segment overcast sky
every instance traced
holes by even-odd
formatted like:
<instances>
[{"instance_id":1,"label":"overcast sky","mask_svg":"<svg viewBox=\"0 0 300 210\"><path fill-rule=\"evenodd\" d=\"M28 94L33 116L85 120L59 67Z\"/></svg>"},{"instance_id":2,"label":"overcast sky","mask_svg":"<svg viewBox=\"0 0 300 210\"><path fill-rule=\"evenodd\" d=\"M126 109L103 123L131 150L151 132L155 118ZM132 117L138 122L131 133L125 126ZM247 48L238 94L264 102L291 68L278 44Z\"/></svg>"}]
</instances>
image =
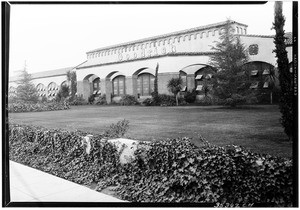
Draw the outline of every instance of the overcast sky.
<instances>
[{"instance_id":1,"label":"overcast sky","mask_svg":"<svg viewBox=\"0 0 300 210\"><path fill-rule=\"evenodd\" d=\"M148 5L116 5L116 4L96 5L11 5L10 34L10 76L14 71L22 69L26 60L28 73L31 73L68 67L76 66L86 60L86 52L98 48L121 43L191 28L224 21L228 18L248 25L248 34L269 35L275 34L275 30L271 30L274 19L274 2L268 2L267 4L259 5ZM283 12L286 18L285 31L288 32L292 31L292 2L283 2Z\"/></svg>"}]
</instances>

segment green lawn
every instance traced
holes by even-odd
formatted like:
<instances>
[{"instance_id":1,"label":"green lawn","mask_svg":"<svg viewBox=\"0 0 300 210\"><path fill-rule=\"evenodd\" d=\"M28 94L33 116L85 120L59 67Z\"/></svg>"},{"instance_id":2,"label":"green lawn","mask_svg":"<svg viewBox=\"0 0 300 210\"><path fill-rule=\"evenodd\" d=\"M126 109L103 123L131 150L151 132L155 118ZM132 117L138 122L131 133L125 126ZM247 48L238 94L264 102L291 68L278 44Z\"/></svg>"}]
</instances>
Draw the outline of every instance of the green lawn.
<instances>
[{"instance_id":1,"label":"green lawn","mask_svg":"<svg viewBox=\"0 0 300 210\"><path fill-rule=\"evenodd\" d=\"M173 138L186 136L192 138L192 140L197 146L201 143L197 137L201 135L210 143L223 146L229 144L234 144L243 146L255 152L262 153L266 153L279 156L292 157L292 143L288 142L279 121L281 115L277 106L268 106L253 106L241 109L231 109L213 106L206 107L196 106L174 107L154 107L132 106L72 106L70 110L42 112L20 113L9 113L10 118L13 122L39 125L50 128L59 128L71 130L77 129L94 133L98 133L103 131L108 128L110 124L115 123L123 119L129 120L129 130L125 136L129 138L141 140L147 140Z\"/></svg>"}]
</instances>

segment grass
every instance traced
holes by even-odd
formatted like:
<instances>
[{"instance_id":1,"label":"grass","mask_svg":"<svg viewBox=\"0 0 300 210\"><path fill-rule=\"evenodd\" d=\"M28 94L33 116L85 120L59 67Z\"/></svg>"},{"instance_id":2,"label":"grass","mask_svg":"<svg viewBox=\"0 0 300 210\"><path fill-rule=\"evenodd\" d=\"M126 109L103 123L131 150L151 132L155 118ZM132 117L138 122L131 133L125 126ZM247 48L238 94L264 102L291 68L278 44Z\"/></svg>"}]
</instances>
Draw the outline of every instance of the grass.
<instances>
[{"instance_id":1,"label":"grass","mask_svg":"<svg viewBox=\"0 0 300 210\"><path fill-rule=\"evenodd\" d=\"M292 157L292 143L288 141L279 120L281 115L278 106L274 105L265 105L263 106L251 106L240 109L231 109L214 106L202 107L198 106L174 107L154 107L132 106L72 106L70 110L53 111L45 112L17 113L9 113L10 120L19 123L38 125L50 128L58 128L70 130L82 130L94 133L98 133L102 132L112 124L124 119L129 120L129 130L125 137L140 140L153 140L182 137L190 137L196 145L202 145L198 135L202 136L210 143L222 146L230 144L240 145L254 152L263 153L279 156Z\"/></svg>"}]
</instances>

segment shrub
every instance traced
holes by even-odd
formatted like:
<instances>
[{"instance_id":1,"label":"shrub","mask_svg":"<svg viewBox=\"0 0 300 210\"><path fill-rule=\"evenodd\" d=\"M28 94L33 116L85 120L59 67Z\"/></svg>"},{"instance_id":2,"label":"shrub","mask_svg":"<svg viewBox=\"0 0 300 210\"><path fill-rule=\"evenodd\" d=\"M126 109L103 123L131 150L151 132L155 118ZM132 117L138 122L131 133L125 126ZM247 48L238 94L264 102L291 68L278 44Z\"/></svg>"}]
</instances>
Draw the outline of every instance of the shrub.
<instances>
[{"instance_id":1,"label":"shrub","mask_svg":"<svg viewBox=\"0 0 300 210\"><path fill-rule=\"evenodd\" d=\"M197 94L195 89L191 90L193 91L187 91L184 96L186 102L189 103L194 103L196 99L196 96Z\"/></svg>"},{"instance_id":2,"label":"shrub","mask_svg":"<svg viewBox=\"0 0 300 210\"><path fill-rule=\"evenodd\" d=\"M118 102L122 105L135 105L139 104L139 103L136 98L132 95L126 95L122 96L120 101Z\"/></svg>"},{"instance_id":3,"label":"shrub","mask_svg":"<svg viewBox=\"0 0 300 210\"><path fill-rule=\"evenodd\" d=\"M212 105L213 101L209 96L205 96L207 97L204 97L197 103L204 106Z\"/></svg>"},{"instance_id":4,"label":"shrub","mask_svg":"<svg viewBox=\"0 0 300 210\"><path fill-rule=\"evenodd\" d=\"M47 102L29 103L22 102L10 103L8 105L8 112L12 113L15 112L34 112L47 111L62 110L69 109L70 107L68 102L66 101L62 102L58 102L52 101L54 102Z\"/></svg>"},{"instance_id":5,"label":"shrub","mask_svg":"<svg viewBox=\"0 0 300 210\"><path fill-rule=\"evenodd\" d=\"M89 96L88 101L89 104L93 104L95 100L95 98L94 94L93 94Z\"/></svg>"},{"instance_id":6,"label":"shrub","mask_svg":"<svg viewBox=\"0 0 300 210\"><path fill-rule=\"evenodd\" d=\"M123 136L124 136L124 135L127 131L129 127L129 121L124 119L124 120L117 122L117 124L114 124L110 125L109 129L104 132L104 136L106 137L119 138Z\"/></svg>"},{"instance_id":7,"label":"shrub","mask_svg":"<svg viewBox=\"0 0 300 210\"><path fill-rule=\"evenodd\" d=\"M192 144L188 138L161 141L147 143L147 147L139 147L135 153L136 159L124 169L125 173L119 181L124 184L120 186L118 193L122 198L135 202L197 202L226 204L227 203L243 206L250 206L253 204L266 203L271 206L291 206L292 202L293 187L292 180L292 164L291 160L263 155L254 154L238 146L234 146L220 147L211 145L207 143L203 146L199 148Z\"/></svg>"},{"instance_id":8,"label":"shrub","mask_svg":"<svg viewBox=\"0 0 300 210\"><path fill-rule=\"evenodd\" d=\"M116 146L106 141L109 137L113 138L127 130L128 121L124 120L111 126L109 130L101 134L94 135L91 140L92 146L89 154L85 153L85 148L81 143L82 137L88 133L78 131L72 132L25 125L9 124L9 133L10 159L33 167L80 184L88 185L93 182L98 184L97 191L109 185L118 185L117 192L123 199L135 202L174 202L211 203L217 206L249 206L263 204L270 206L291 206L293 193L293 166L292 161L288 159L256 154L234 145L223 147L215 146L203 141L203 146L197 147L187 138L148 142L140 142L135 153L135 159L130 163L121 165L119 159L120 154L117 150Z\"/></svg>"},{"instance_id":9,"label":"shrub","mask_svg":"<svg viewBox=\"0 0 300 210\"><path fill-rule=\"evenodd\" d=\"M76 98L71 99L70 103L69 101L70 105L87 105L88 103L84 98L83 100L83 96L78 96L80 97L76 96L74 97Z\"/></svg>"},{"instance_id":10,"label":"shrub","mask_svg":"<svg viewBox=\"0 0 300 210\"><path fill-rule=\"evenodd\" d=\"M82 145L82 137L88 134L86 132L76 131L68 131L57 129L48 129L41 127L27 125L9 124L9 147L10 145L9 155L11 160L18 162L49 173L79 184L89 185L93 182L98 183L100 188L104 188L106 184L111 184L111 179L118 173L120 168L119 153L116 146L113 144L108 142L105 138L112 138L119 137L127 131L128 127L128 121L124 120L112 126L108 130L101 134L97 134L92 137L91 142L92 146L89 155L85 151L85 146ZM106 180L105 185L103 185L103 180Z\"/></svg>"},{"instance_id":11,"label":"shrub","mask_svg":"<svg viewBox=\"0 0 300 210\"><path fill-rule=\"evenodd\" d=\"M98 97L100 98L96 99L95 104L98 105L106 105L107 103L106 98L106 94L104 94L100 96Z\"/></svg>"},{"instance_id":12,"label":"shrub","mask_svg":"<svg viewBox=\"0 0 300 210\"><path fill-rule=\"evenodd\" d=\"M153 98L146 98L142 103L143 105L148 106L154 106L154 102L155 103Z\"/></svg>"}]
</instances>

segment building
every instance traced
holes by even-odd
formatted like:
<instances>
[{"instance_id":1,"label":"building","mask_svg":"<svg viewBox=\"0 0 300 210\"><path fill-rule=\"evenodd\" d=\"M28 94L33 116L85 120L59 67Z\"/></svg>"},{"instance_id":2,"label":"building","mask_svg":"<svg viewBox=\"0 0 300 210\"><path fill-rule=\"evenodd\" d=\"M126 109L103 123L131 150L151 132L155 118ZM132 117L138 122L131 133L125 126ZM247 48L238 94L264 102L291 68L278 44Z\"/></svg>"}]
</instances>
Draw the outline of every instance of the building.
<instances>
[{"instance_id":1,"label":"building","mask_svg":"<svg viewBox=\"0 0 300 210\"><path fill-rule=\"evenodd\" d=\"M100 48L87 52L87 60L81 64L73 68L69 68L58 70L33 74L33 80L41 94L45 94L50 97L54 96L56 92L66 79L63 75L66 69L76 71L77 77L77 95L82 95L85 100L92 94L96 95L105 94L108 102L117 101L125 94L133 95L140 99L151 97L151 93L154 89L154 78L156 65L159 65L158 78L158 93L170 94L167 88L167 82L174 77L181 77L184 83L182 91L189 91L196 89L201 94L202 85L205 80L210 80L215 70L209 64L209 56L214 53L211 49L215 41L219 41L219 38L227 22L222 22L213 24L189 29L129 42L106 47ZM247 25L233 21L230 22L235 30L236 36L239 36L243 44L247 47L250 60L244 67L250 71L254 79L254 83L250 88L267 88L268 84L265 83L259 84L272 68L277 68L276 59L273 51L275 47L273 41L274 36L252 35L247 34ZM288 33L287 48L290 65L292 65L292 52L291 33ZM11 87L15 86L11 83L16 80L10 80Z\"/></svg>"}]
</instances>

